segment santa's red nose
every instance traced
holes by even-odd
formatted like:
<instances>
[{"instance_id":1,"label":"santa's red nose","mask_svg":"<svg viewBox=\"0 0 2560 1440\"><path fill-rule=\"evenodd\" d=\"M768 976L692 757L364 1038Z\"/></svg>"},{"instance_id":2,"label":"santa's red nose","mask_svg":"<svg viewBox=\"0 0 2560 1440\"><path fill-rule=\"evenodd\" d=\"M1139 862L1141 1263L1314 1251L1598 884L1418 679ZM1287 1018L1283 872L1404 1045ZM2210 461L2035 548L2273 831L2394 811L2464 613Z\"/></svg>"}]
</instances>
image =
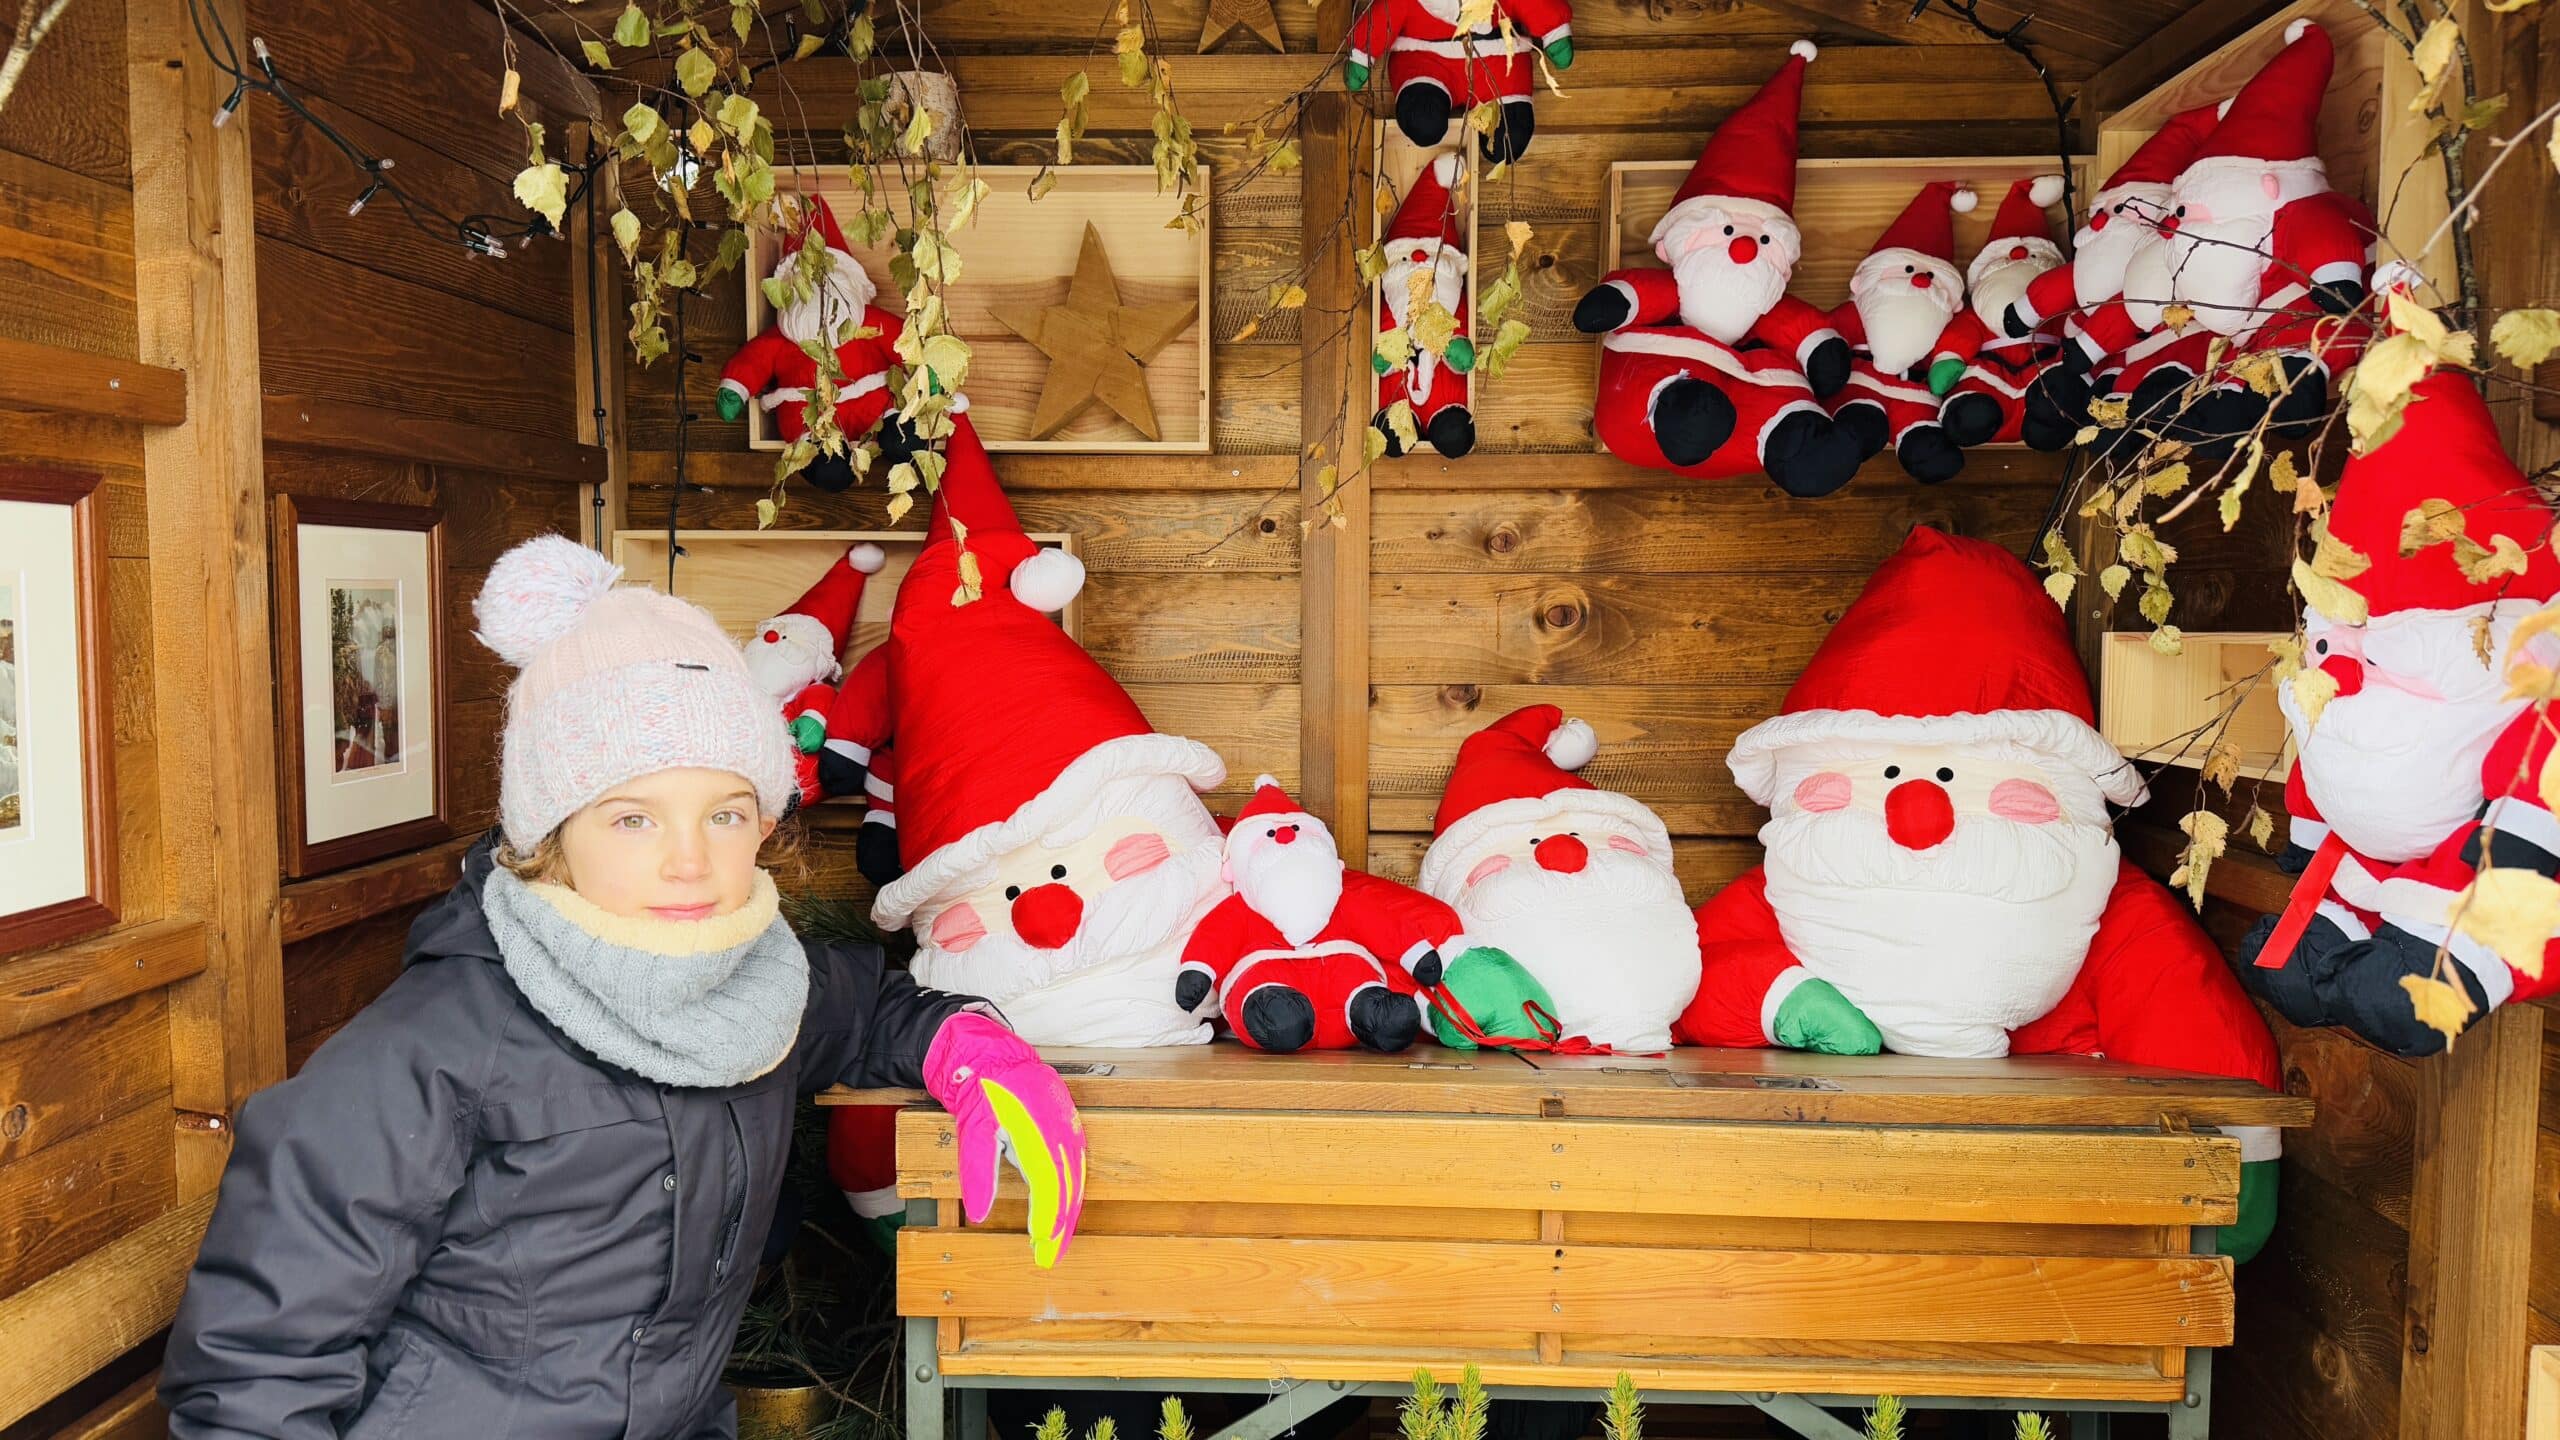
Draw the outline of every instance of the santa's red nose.
<instances>
[{"instance_id":1,"label":"santa's red nose","mask_svg":"<svg viewBox=\"0 0 2560 1440\"><path fill-rule=\"evenodd\" d=\"M2365 680L2364 666L2357 658L2347 655L2332 655L2321 663L2319 668L2338 682L2337 697L2341 698L2356 695L2361 689Z\"/></svg>"},{"instance_id":2,"label":"santa's red nose","mask_svg":"<svg viewBox=\"0 0 2560 1440\"><path fill-rule=\"evenodd\" d=\"M2173 214L2159 218L2155 228L2163 234L2170 234L2176 232L2180 226L2180 217Z\"/></svg>"},{"instance_id":3,"label":"santa's red nose","mask_svg":"<svg viewBox=\"0 0 2560 1440\"><path fill-rule=\"evenodd\" d=\"M1068 885L1048 882L1024 892L1012 902L1010 916L1015 931L1025 942L1038 949L1058 949L1073 939L1081 923L1083 905L1080 896Z\"/></svg>"},{"instance_id":4,"label":"santa's red nose","mask_svg":"<svg viewBox=\"0 0 2560 1440\"><path fill-rule=\"evenodd\" d=\"M1533 857L1542 869L1560 873L1576 873L1585 868L1589 857L1588 847L1576 837L1569 835L1556 835L1544 838L1533 847Z\"/></svg>"},{"instance_id":5,"label":"santa's red nose","mask_svg":"<svg viewBox=\"0 0 2560 1440\"><path fill-rule=\"evenodd\" d=\"M2110 216L2110 211L2102 209L2092 214L2088 221L2088 228L2093 232L2103 231L2107 226Z\"/></svg>"},{"instance_id":6,"label":"santa's red nose","mask_svg":"<svg viewBox=\"0 0 2560 1440\"><path fill-rule=\"evenodd\" d=\"M1299 828L1293 824L1276 827L1269 836L1276 843L1286 845L1294 842Z\"/></svg>"},{"instance_id":7,"label":"santa's red nose","mask_svg":"<svg viewBox=\"0 0 2560 1440\"><path fill-rule=\"evenodd\" d=\"M1910 282L1914 288L1926 289L1932 284L1932 277L1930 273L1925 271L1915 271L1910 278Z\"/></svg>"},{"instance_id":8,"label":"santa's red nose","mask_svg":"<svg viewBox=\"0 0 2560 1440\"><path fill-rule=\"evenodd\" d=\"M1755 260L1759 244L1756 238L1749 236L1738 236L1731 241L1728 248L1729 258L1735 265L1748 265Z\"/></svg>"},{"instance_id":9,"label":"santa's red nose","mask_svg":"<svg viewBox=\"0 0 2560 1440\"><path fill-rule=\"evenodd\" d=\"M1885 807L1889 837L1897 844L1913 850L1926 850L1945 840L1952 831L1955 816L1949 798L1941 785L1929 780L1909 780L1898 785L1887 794Z\"/></svg>"},{"instance_id":10,"label":"santa's red nose","mask_svg":"<svg viewBox=\"0 0 2560 1440\"><path fill-rule=\"evenodd\" d=\"M762 636L763 641L768 644L778 644L781 639L777 631L769 629Z\"/></svg>"}]
</instances>

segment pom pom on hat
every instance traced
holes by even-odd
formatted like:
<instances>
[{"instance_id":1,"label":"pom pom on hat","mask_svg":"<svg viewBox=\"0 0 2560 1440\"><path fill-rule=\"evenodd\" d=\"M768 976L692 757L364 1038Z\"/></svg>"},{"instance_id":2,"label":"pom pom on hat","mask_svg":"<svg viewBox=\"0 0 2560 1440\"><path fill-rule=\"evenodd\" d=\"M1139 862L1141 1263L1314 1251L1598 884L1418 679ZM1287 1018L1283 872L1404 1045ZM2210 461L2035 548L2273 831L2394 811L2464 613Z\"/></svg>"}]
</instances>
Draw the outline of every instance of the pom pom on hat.
<instances>
[{"instance_id":1,"label":"pom pom on hat","mask_svg":"<svg viewBox=\"0 0 2560 1440\"><path fill-rule=\"evenodd\" d=\"M2030 185L2028 197L2033 204L2039 207L2050 207L2062 198L2064 188L2063 177L2057 174L2035 176Z\"/></svg>"},{"instance_id":2,"label":"pom pom on hat","mask_svg":"<svg viewBox=\"0 0 2560 1440\"><path fill-rule=\"evenodd\" d=\"M1597 754L1597 734L1587 722L1578 718L1567 718L1548 736L1542 747L1548 759L1565 770L1578 770L1590 762Z\"/></svg>"},{"instance_id":3,"label":"pom pom on hat","mask_svg":"<svg viewBox=\"0 0 2560 1440\"><path fill-rule=\"evenodd\" d=\"M878 545L863 541L848 550L847 560L852 569L863 574L876 574L884 567L886 558L885 553Z\"/></svg>"},{"instance_id":4,"label":"pom pom on hat","mask_svg":"<svg viewBox=\"0 0 2560 1440\"><path fill-rule=\"evenodd\" d=\"M621 575L620 568L595 551L562 535L537 536L505 553L496 561L474 602L478 639L514 668L523 669L547 645L574 630L592 605L612 588Z\"/></svg>"},{"instance_id":5,"label":"pom pom on hat","mask_svg":"<svg viewBox=\"0 0 2560 1440\"><path fill-rule=\"evenodd\" d=\"M1969 188L1959 188L1952 192L1949 202L1951 210L1959 214L1972 212L1980 201L1977 193Z\"/></svg>"},{"instance_id":6,"label":"pom pom on hat","mask_svg":"<svg viewBox=\"0 0 2560 1440\"><path fill-rule=\"evenodd\" d=\"M2289 45L2298 41L2301 37L2314 23L2309 18L2299 18L2288 24L2284 33L2285 43Z\"/></svg>"},{"instance_id":7,"label":"pom pom on hat","mask_svg":"<svg viewBox=\"0 0 2560 1440\"><path fill-rule=\"evenodd\" d=\"M1789 53L1810 62L1818 56L1818 47L1810 39L1798 39L1790 44Z\"/></svg>"},{"instance_id":8,"label":"pom pom on hat","mask_svg":"<svg viewBox=\"0 0 2560 1440\"><path fill-rule=\"evenodd\" d=\"M1012 572L1008 585L1016 598L1037 612L1052 613L1060 610L1080 592L1086 577L1084 566L1076 556L1062 549L1043 549L1021 561Z\"/></svg>"}]
</instances>

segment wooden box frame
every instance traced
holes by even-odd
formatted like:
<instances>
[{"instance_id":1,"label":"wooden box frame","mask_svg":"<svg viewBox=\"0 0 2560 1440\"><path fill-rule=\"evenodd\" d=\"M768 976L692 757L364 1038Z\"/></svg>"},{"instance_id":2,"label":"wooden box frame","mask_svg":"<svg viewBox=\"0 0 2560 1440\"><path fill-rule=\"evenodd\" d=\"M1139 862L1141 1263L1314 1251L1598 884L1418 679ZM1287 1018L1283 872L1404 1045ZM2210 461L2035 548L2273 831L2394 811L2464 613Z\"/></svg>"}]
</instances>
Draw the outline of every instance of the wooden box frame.
<instances>
[{"instance_id":1,"label":"wooden box frame","mask_svg":"<svg viewBox=\"0 0 2560 1440\"><path fill-rule=\"evenodd\" d=\"M1164 228L1182 209L1170 194L1159 194L1153 166L1079 165L1056 167L990 165L945 167L946 186L974 176L991 186L971 223L955 236L964 272L946 293L953 331L973 348L969 383L964 387L979 436L990 451L1065 454L1207 454L1212 452L1212 327L1211 168L1203 164L1195 231ZM1037 349L992 318L991 306L1001 300L1063 299L1088 220L1098 226L1122 286L1123 301L1176 297L1166 284L1147 280L1143 258L1179 251L1188 258L1183 283L1197 291L1195 323L1150 365L1150 391L1165 438L1152 442L1105 410L1100 422L1090 412L1069 423L1070 438L1031 439L1027 434L1032 405L1049 362ZM820 194L843 217L859 207L848 165L818 165L777 173L779 194ZM780 236L772 230L753 231L745 266L746 335L760 334L771 319L761 286L779 258ZM898 293L888 281L887 246L856 251L880 292L877 302L895 311ZM765 452L784 449L761 406L748 406L749 448ZM1179 352L1191 357L1197 386L1160 368ZM1047 168L1055 187L1038 201L1028 199L1029 186ZM1038 274L1010 268L1037 260Z\"/></svg>"},{"instance_id":2,"label":"wooden box frame","mask_svg":"<svg viewBox=\"0 0 2560 1440\"><path fill-rule=\"evenodd\" d=\"M1400 203L1421 171L1441 153L1454 150L1461 162L1461 183L1453 192L1453 204L1460 214L1459 228L1470 266L1463 300L1465 332L1481 351L1491 345L1492 337L1477 332L1479 278L1484 270L1479 253L1481 162L1470 131L1462 129L1457 143L1428 147L1414 146L1394 125L1379 125L1373 172L1379 182L1391 185ZM1379 333L1375 328L1376 318L1387 314L1382 280L1370 285L1370 347L1374 348ZM1371 366L1368 419L1374 419L1383 408L1380 377ZM1472 366L1465 375L1465 404L1472 415L1478 411L1478 372ZM1371 242L1382 246L1394 213L1377 214L1374 205Z\"/></svg>"},{"instance_id":3,"label":"wooden box frame","mask_svg":"<svg viewBox=\"0 0 2560 1440\"><path fill-rule=\"evenodd\" d=\"M2210 734L2179 740L2215 719L2231 702L2225 690L2260 676L2240 699L2226 736L2240 751L2240 774L2260 779L2282 779L2293 759L2292 740L2276 699L2277 683L2267 671L2273 660L2271 646L2292 637L2286 632L2198 632L2182 635L2179 655L2165 655L2153 648L2149 632L2110 631L2102 637L2099 664L2099 730L2127 758L2199 770L2213 748Z\"/></svg>"},{"instance_id":4,"label":"wooden box frame","mask_svg":"<svg viewBox=\"0 0 2560 1440\"><path fill-rule=\"evenodd\" d=\"M111 752L114 735L109 704L108 629L104 527L98 514L101 474L41 467L0 466L0 501L63 506L71 510L76 649L83 688L78 704L83 766L81 797L87 821L83 831L87 883L84 894L0 918L0 957L51 945L113 927L119 922L118 821Z\"/></svg>"},{"instance_id":5,"label":"wooden box frame","mask_svg":"<svg viewBox=\"0 0 2560 1440\"><path fill-rule=\"evenodd\" d=\"M288 877L305 878L433 844L453 836L452 807L447 750L449 689L445 672L443 630L446 611L444 517L437 508L279 494L274 500L273 601L277 670L280 811L278 828L284 872ZM432 727L427 760L432 769L433 810L429 815L319 842L309 840L303 763L300 573L298 530L302 525L423 532L427 549L428 670L435 692L422 717Z\"/></svg>"}]
</instances>

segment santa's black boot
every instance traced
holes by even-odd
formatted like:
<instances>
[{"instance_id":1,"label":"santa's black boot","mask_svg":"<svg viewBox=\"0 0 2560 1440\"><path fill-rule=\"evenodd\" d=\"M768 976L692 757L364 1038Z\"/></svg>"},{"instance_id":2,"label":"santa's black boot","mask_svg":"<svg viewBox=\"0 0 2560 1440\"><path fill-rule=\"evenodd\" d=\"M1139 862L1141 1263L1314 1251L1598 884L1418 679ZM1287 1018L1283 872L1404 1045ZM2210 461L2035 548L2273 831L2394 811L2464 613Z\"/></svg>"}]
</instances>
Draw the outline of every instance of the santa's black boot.
<instances>
[{"instance_id":1,"label":"santa's black boot","mask_svg":"<svg viewBox=\"0 0 2560 1440\"><path fill-rule=\"evenodd\" d=\"M848 455L829 455L822 452L810 461L801 473L803 478L816 489L828 493L840 493L852 487L857 479Z\"/></svg>"},{"instance_id":2,"label":"santa's black boot","mask_svg":"<svg viewBox=\"0 0 2560 1440\"><path fill-rule=\"evenodd\" d=\"M2219 386L2187 404L2165 428L2165 437L2190 443L2197 458L2210 460L2228 456L2241 439L2253 433L2268 408L2269 400L2244 386Z\"/></svg>"},{"instance_id":3,"label":"santa's black boot","mask_svg":"<svg viewBox=\"0 0 2560 1440\"><path fill-rule=\"evenodd\" d=\"M1440 455L1449 459L1462 458L1473 449L1477 437L1471 414L1464 406L1450 405L1437 412L1423 429L1423 436Z\"/></svg>"},{"instance_id":4,"label":"santa's black boot","mask_svg":"<svg viewBox=\"0 0 2560 1440\"><path fill-rule=\"evenodd\" d=\"M874 434L880 461L884 466L891 466L911 460L915 454L931 449L931 443L924 440L904 417L893 411L885 415Z\"/></svg>"},{"instance_id":5,"label":"santa's black boot","mask_svg":"<svg viewBox=\"0 0 2560 1440\"><path fill-rule=\"evenodd\" d=\"M1277 983L1260 986L1247 996L1241 1008L1242 1027L1253 1044L1266 1051L1286 1054L1303 1048L1314 1038L1315 1012L1311 1000L1304 993Z\"/></svg>"},{"instance_id":6,"label":"santa's black boot","mask_svg":"<svg viewBox=\"0 0 2560 1440\"><path fill-rule=\"evenodd\" d=\"M1208 999L1213 988L1211 978L1203 969L1185 968L1177 976L1175 999L1178 1008L1186 1012L1197 1012L1202 1004Z\"/></svg>"},{"instance_id":7,"label":"santa's black boot","mask_svg":"<svg viewBox=\"0 0 2560 1440\"><path fill-rule=\"evenodd\" d=\"M2314 433L2329 412L2331 399L2325 372L2308 356L2286 356L2279 359L2285 388L2273 404L2269 425L2270 436L2281 439L2305 438Z\"/></svg>"},{"instance_id":8,"label":"santa's black boot","mask_svg":"<svg viewBox=\"0 0 2560 1440\"><path fill-rule=\"evenodd\" d=\"M897 830L890 826L866 822L857 832L856 859L858 871L877 888L892 883L904 874L899 852Z\"/></svg>"},{"instance_id":9,"label":"santa's black boot","mask_svg":"<svg viewBox=\"0 0 2560 1440\"><path fill-rule=\"evenodd\" d=\"M1784 417L1768 434L1761 459L1773 483L1795 498L1815 498L1835 492L1847 484L1866 457L1865 440L1853 430L1813 411L1798 411Z\"/></svg>"},{"instance_id":10,"label":"santa's black boot","mask_svg":"<svg viewBox=\"0 0 2560 1440\"><path fill-rule=\"evenodd\" d=\"M1355 992L1347 1005L1347 1021L1354 1038L1365 1048L1378 1053L1397 1053L1409 1047L1418 1035L1420 1020L1419 1009L1413 997L1398 995L1383 985L1371 984Z\"/></svg>"},{"instance_id":11,"label":"santa's black boot","mask_svg":"<svg viewBox=\"0 0 2560 1440\"><path fill-rule=\"evenodd\" d=\"M1452 102L1447 92L1434 83L1413 83L1400 88L1396 98L1396 117L1399 128L1406 138L1418 147L1434 147L1443 142L1453 111Z\"/></svg>"},{"instance_id":12,"label":"santa's black boot","mask_svg":"<svg viewBox=\"0 0 2560 1440\"><path fill-rule=\"evenodd\" d=\"M1534 105L1528 100L1510 100L1503 103L1500 110L1500 119L1493 130L1481 138L1480 149L1487 162L1499 164L1519 159L1525 152L1534 134Z\"/></svg>"},{"instance_id":13,"label":"santa's black boot","mask_svg":"<svg viewBox=\"0 0 2560 1440\"><path fill-rule=\"evenodd\" d=\"M1914 479L1924 484L1938 484L1952 478L1961 471L1965 463L1963 454L1938 424L1923 424L1906 433L1896 446L1897 457L1903 469Z\"/></svg>"},{"instance_id":14,"label":"santa's black boot","mask_svg":"<svg viewBox=\"0 0 2560 1440\"><path fill-rule=\"evenodd\" d=\"M2245 936L2238 950L2239 972L2245 987L2299 1028L2320 1028L2344 1023L2345 1013L2332 1003L2331 989L2339 956L2352 942L2329 918L2315 915L2281 966L2269 968L2256 964L2281 915L2263 915Z\"/></svg>"},{"instance_id":15,"label":"santa's black boot","mask_svg":"<svg viewBox=\"0 0 2560 1440\"><path fill-rule=\"evenodd\" d=\"M1833 418L1836 426L1851 436L1856 442L1861 463L1883 452L1889 443L1889 426L1880 407L1869 403L1843 405Z\"/></svg>"},{"instance_id":16,"label":"santa's black boot","mask_svg":"<svg viewBox=\"0 0 2560 1440\"><path fill-rule=\"evenodd\" d=\"M1650 421L1665 459L1677 468L1701 463L1714 454L1733 434L1737 418L1733 403L1715 386L1686 375L1667 382L1654 398Z\"/></svg>"},{"instance_id":17,"label":"santa's black boot","mask_svg":"<svg viewBox=\"0 0 2560 1440\"><path fill-rule=\"evenodd\" d=\"M1384 454L1389 458L1400 458L1404 453L1404 447L1388 419L1387 412L1383 410L1373 416L1372 425L1385 439L1385 447Z\"/></svg>"},{"instance_id":18,"label":"santa's black boot","mask_svg":"<svg viewBox=\"0 0 2560 1440\"><path fill-rule=\"evenodd\" d=\"M1966 393L1952 396L1943 407L1940 423L1948 438L1960 448L1969 448L1987 443L1998 433L2003 421L2001 406L1989 396L1977 393Z\"/></svg>"},{"instance_id":19,"label":"santa's black boot","mask_svg":"<svg viewBox=\"0 0 2560 1440\"><path fill-rule=\"evenodd\" d=\"M2085 378L2059 363L2046 367L2029 386L2024 401L2021 438L2030 447L2043 452L2057 452L2068 448L2080 429L2087 425L2091 391Z\"/></svg>"},{"instance_id":20,"label":"santa's black boot","mask_svg":"<svg viewBox=\"0 0 2560 1440\"><path fill-rule=\"evenodd\" d=\"M2139 383L2127 398L2125 427L2113 433L2105 459L2130 460L2152 442L2141 432L2163 433L2178 408L2178 396L2192 376L2182 370L2154 371Z\"/></svg>"},{"instance_id":21,"label":"santa's black boot","mask_svg":"<svg viewBox=\"0 0 2560 1440\"><path fill-rule=\"evenodd\" d=\"M829 797L860 795L864 793L868 770L865 764L834 748L826 748L818 752L816 774L822 794Z\"/></svg>"}]
</instances>

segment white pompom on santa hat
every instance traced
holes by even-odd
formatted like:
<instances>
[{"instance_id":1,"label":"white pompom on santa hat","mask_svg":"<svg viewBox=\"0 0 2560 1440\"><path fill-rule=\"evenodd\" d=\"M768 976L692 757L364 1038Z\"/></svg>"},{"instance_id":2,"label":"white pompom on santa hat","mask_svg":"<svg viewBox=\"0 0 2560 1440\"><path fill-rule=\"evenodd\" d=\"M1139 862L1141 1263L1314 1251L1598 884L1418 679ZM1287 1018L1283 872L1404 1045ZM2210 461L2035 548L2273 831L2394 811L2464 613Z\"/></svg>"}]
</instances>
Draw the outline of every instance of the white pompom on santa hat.
<instances>
[{"instance_id":1,"label":"white pompom on santa hat","mask_svg":"<svg viewBox=\"0 0 2560 1440\"><path fill-rule=\"evenodd\" d=\"M1694 209L1730 207L1736 201L1792 219L1799 145L1799 121L1804 74L1819 51L1809 39L1791 43L1788 57L1751 98L1725 118L1708 140L1669 208L1653 229L1648 243L1655 246Z\"/></svg>"},{"instance_id":2,"label":"white pompom on santa hat","mask_svg":"<svg viewBox=\"0 0 2560 1440\"><path fill-rule=\"evenodd\" d=\"M1505 831L1567 813L1603 816L1625 824L1651 857L1667 867L1673 858L1667 828L1653 811L1632 797L1599 788L1576 773L1597 756L1597 736L1587 721L1566 718L1558 706L1543 704L1518 709L1463 741L1434 819L1434 839L1420 866L1418 888L1447 900L1479 861L1499 847Z\"/></svg>"},{"instance_id":3,"label":"white pompom on santa hat","mask_svg":"<svg viewBox=\"0 0 2560 1440\"><path fill-rule=\"evenodd\" d=\"M1214 751L1192 740L1156 732L1133 700L1038 604L1053 597L1065 572L1024 534L972 425L962 416L946 448L946 463L925 543L899 588L889 642L889 696L899 773L897 830L906 874L879 892L872 915L883 928L901 929L918 910L966 891L996 859L1086 819L1104 786L1129 777L1172 776L1205 793L1223 781L1226 768ZM960 571L963 548L978 563L979 593L970 599ZM965 543L956 536L954 518L967 530Z\"/></svg>"}]
</instances>

